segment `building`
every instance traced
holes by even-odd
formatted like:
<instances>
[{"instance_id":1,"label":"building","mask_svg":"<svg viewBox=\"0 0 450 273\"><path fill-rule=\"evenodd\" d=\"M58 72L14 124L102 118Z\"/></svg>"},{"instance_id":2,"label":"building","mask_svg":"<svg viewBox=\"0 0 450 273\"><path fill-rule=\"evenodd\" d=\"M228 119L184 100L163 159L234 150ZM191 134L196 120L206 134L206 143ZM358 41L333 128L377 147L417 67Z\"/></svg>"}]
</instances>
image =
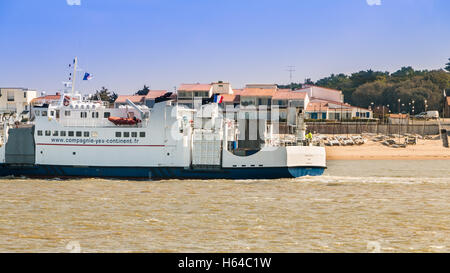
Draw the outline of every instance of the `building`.
<instances>
[{"instance_id":1,"label":"building","mask_svg":"<svg viewBox=\"0 0 450 273\"><path fill-rule=\"evenodd\" d=\"M232 112L236 120L238 119L238 113L240 113L248 118L255 119L255 113L260 117L262 110L267 110L267 119L273 119L272 114L274 106L277 108L279 121L294 125L296 117L301 113L308 119L325 120L345 120L358 118L365 119L373 119L373 114L371 110L364 108L352 106L343 102L344 99L341 91L332 89L308 85L303 86L303 88L297 90L283 89L278 88L276 84L248 84L242 89L232 89L231 84L227 82L220 81L207 84L202 84L198 83L190 84L182 84L178 87L177 94L173 94L172 97L177 99L177 103L193 108L196 99L204 100L209 99L214 95L218 95L222 96L222 101L221 105L224 112L229 114ZM131 96L120 95L115 103L115 107L126 104L127 99L138 105L145 105L152 108L156 97L164 95L166 90L153 90L146 96L139 96L135 95Z\"/></svg>"},{"instance_id":2,"label":"building","mask_svg":"<svg viewBox=\"0 0 450 273\"><path fill-rule=\"evenodd\" d=\"M272 106L278 106L279 116L279 121L285 121L289 124L296 124L296 118L299 113L304 113L309 103L309 95L305 92L296 92L281 90L276 92L272 98Z\"/></svg>"},{"instance_id":3,"label":"building","mask_svg":"<svg viewBox=\"0 0 450 273\"><path fill-rule=\"evenodd\" d=\"M212 88L212 94L219 94L223 95L227 94L231 95L233 94L233 90L230 83L225 82L221 81L217 81L219 82L213 83L211 84Z\"/></svg>"},{"instance_id":4,"label":"building","mask_svg":"<svg viewBox=\"0 0 450 273\"><path fill-rule=\"evenodd\" d=\"M30 109L30 104L33 99L37 97L37 91L32 90L25 88L0 88L0 115L10 114L16 114L17 117L27 115Z\"/></svg>"},{"instance_id":5,"label":"building","mask_svg":"<svg viewBox=\"0 0 450 273\"><path fill-rule=\"evenodd\" d=\"M388 121L391 124L400 124L405 125L409 124L409 114L389 114Z\"/></svg>"},{"instance_id":6,"label":"building","mask_svg":"<svg viewBox=\"0 0 450 273\"><path fill-rule=\"evenodd\" d=\"M348 120L357 118L358 119L373 119L373 112L369 109L353 106L346 103L328 101L313 99L308 105L306 111L306 118L314 120Z\"/></svg>"},{"instance_id":7,"label":"building","mask_svg":"<svg viewBox=\"0 0 450 273\"><path fill-rule=\"evenodd\" d=\"M309 85L304 85L302 89L298 89L293 91L294 92L306 92L311 100L317 99L320 100L330 101L342 103L344 102L344 97L342 93L342 91L333 89L315 86Z\"/></svg>"},{"instance_id":8,"label":"building","mask_svg":"<svg viewBox=\"0 0 450 273\"><path fill-rule=\"evenodd\" d=\"M243 89L233 89L231 94L222 94L223 98L222 103L225 107L224 108L232 106L233 107L240 105L240 98L241 94L243 91Z\"/></svg>"},{"instance_id":9,"label":"building","mask_svg":"<svg viewBox=\"0 0 450 273\"><path fill-rule=\"evenodd\" d=\"M61 96L59 92L58 92L54 95L48 95L42 96L35 98L31 101L31 105L34 106L42 105L46 104L50 104L59 102L61 98Z\"/></svg>"},{"instance_id":10,"label":"building","mask_svg":"<svg viewBox=\"0 0 450 273\"><path fill-rule=\"evenodd\" d=\"M244 87L246 88L250 88L265 89L278 89L278 86L275 84L248 84Z\"/></svg>"},{"instance_id":11,"label":"building","mask_svg":"<svg viewBox=\"0 0 450 273\"><path fill-rule=\"evenodd\" d=\"M197 98L206 99L204 98L209 98L212 96L213 88L213 84L203 84L198 83L194 84L181 84L177 90L177 99L179 104L183 104L191 108L195 107L194 106L194 100ZM227 89L223 86L221 90L225 91ZM217 85L216 89L219 89L219 86Z\"/></svg>"},{"instance_id":12,"label":"building","mask_svg":"<svg viewBox=\"0 0 450 273\"><path fill-rule=\"evenodd\" d=\"M263 88L247 87L241 92L240 97L240 105L243 106L256 106L256 107L264 105L265 106L271 106L272 102L272 98L275 94L277 92L277 88Z\"/></svg>"},{"instance_id":13,"label":"building","mask_svg":"<svg viewBox=\"0 0 450 273\"><path fill-rule=\"evenodd\" d=\"M121 106L128 105L127 100L128 99L132 102L137 105L144 105L150 108L152 108L155 103L155 99L164 95L167 93L167 90L150 90L147 95L119 95L115 102L114 101L114 106L115 108L119 108Z\"/></svg>"}]
</instances>

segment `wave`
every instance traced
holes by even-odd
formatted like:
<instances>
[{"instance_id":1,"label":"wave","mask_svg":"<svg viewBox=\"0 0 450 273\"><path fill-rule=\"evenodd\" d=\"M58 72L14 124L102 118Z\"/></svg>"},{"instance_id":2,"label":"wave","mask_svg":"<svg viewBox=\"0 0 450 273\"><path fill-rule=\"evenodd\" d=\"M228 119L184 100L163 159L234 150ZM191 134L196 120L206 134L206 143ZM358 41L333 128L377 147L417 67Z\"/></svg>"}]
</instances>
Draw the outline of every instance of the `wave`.
<instances>
[{"instance_id":1,"label":"wave","mask_svg":"<svg viewBox=\"0 0 450 273\"><path fill-rule=\"evenodd\" d=\"M298 182L317 183L337 183L341 184L350 183L362 183L360 184L369 183L396 184L450 184L450 179L447 177L403 177L381 176L340 176L325 175L321 176L309 176L297 178L294 180Z\"/></svg>"}]
</instances>

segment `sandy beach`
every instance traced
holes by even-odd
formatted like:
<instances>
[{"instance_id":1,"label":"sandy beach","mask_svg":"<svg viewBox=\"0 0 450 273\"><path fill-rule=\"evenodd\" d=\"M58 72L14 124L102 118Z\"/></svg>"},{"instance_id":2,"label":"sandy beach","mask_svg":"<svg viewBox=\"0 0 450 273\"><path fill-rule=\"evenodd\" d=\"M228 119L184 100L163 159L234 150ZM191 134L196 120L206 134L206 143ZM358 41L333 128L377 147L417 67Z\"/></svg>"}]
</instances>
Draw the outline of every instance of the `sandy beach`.
<instances>
[{"instance_id":1,"label":"sandy beach","mask_svg":"<svg viewBox=\"0 0 450 273\"><path fill-rule=\"evenodd\" d=\"M450 148L444 148L440 139L436 140L423 140L419 139L417 145L409 145L405 148L394 148L385 146L380 143L369 140L364 144L360 146L338 146L326 147L327 160L396 160L394 159L403 160L441 160L443 159L450 160Z\"/></svg>"}]
</instances>

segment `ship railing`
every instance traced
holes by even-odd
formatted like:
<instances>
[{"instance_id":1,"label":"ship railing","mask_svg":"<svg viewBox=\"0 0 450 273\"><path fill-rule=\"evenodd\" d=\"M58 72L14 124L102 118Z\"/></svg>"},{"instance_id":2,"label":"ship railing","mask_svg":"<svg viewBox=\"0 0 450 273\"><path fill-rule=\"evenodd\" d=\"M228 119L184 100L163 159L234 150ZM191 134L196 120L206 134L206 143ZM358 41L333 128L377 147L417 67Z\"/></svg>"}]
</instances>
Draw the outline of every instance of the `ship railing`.
<instances>
[{"instance_id":1,"label":"ship railing","mask_svg":"<svg viewBox=\"0 0 450 273\"><path fill-rule=\"evenodd\" d=\"M142 128L147 126L147 122L144 121L135 125L122 125L118 126L106 119L90 119L86 120L82 119L79 119L75 120L60 120L59 122L62 126L67 127L91 127L112 128L123 127L138 128Z\"/></svg>"}]
</instances>

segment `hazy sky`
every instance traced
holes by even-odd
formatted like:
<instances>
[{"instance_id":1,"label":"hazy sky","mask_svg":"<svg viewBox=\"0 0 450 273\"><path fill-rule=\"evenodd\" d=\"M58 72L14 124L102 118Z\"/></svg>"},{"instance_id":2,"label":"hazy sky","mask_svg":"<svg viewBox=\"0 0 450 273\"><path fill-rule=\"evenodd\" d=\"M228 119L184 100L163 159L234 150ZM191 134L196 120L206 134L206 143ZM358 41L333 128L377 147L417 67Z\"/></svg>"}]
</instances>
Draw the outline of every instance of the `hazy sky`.
<instances>
[{"instance_id":1,"label":"hazy sky","mask_svg":"<svg viewBox=\"0 0 450 273\"><path fill-rule=\"evenodd\" d=\"M79 83L78 87L84 94L104 86L121 94L132 93L147 83L153 89L172 89L181 83L222 81L229 81L236 89L247 83L287 83L289 79L288 65L297 66L293 76L294 81L302 81L306 78L318 79L333 73L348 73L368 69L392 71L407 65L422 69L442 68L450 54L450 1L444 0L210 0L0 0L0 87L25 87L53 93L62 87L61 82L68 79L68 66L74 56L78 56L81 69L94 74L94 80Z\"/></svg>"}]
</instances>

